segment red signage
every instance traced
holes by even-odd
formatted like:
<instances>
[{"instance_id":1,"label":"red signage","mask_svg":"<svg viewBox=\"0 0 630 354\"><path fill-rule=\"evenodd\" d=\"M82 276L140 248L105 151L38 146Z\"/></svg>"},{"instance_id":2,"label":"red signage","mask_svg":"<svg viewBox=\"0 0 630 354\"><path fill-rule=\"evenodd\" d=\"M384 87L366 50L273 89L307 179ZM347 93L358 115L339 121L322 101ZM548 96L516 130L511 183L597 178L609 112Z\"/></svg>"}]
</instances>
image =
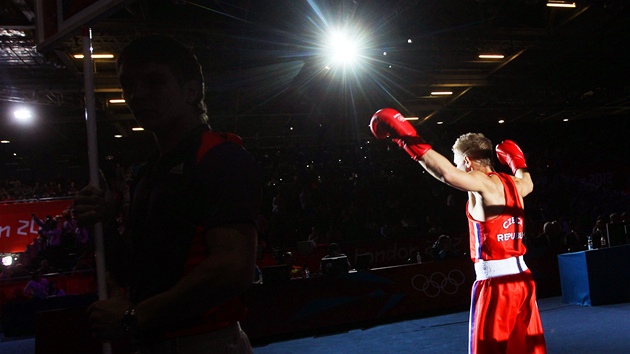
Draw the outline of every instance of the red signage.
<instances>
[{"instance_id":1,"label":"red signage","mask_svg":"<svg viewBox=\"0 0 630 354\"><path fill-rule=\"evenodd\" d=\"M17 253L25 251L28 244L32 243L33 239L38 237L38 232L40 228L34 221L31 214L34 214L43 220L48 215L54 217L63 213L69 206L73 200L64 199L66 200L43 201L26 203L6 204L0 204L0 253Z\"/></svg>"}]
</instances>

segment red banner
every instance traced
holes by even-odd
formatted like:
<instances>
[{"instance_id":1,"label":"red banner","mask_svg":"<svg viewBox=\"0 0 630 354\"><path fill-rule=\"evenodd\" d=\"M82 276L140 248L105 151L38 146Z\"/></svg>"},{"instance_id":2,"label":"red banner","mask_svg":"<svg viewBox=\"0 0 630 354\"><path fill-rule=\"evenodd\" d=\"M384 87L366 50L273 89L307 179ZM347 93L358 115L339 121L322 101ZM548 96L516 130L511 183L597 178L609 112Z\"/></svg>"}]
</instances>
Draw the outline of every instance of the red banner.
<instances>
[{"instance_id":1,"label":"red banner","mask_svg":"<svg viewBox=\"0 0 630 354\"><path fill-rule=\"evenodd\" d=\"M32 243L33 239L37 238L40 227L35 223L31 215L33 213L42 220L48 215L55 217L67 209L73 200L64 199L66 200L43 201L26 203L6 204L0 204L0 253L15 253L24 252L28 244Z\"/></svg>"}]
</instances>

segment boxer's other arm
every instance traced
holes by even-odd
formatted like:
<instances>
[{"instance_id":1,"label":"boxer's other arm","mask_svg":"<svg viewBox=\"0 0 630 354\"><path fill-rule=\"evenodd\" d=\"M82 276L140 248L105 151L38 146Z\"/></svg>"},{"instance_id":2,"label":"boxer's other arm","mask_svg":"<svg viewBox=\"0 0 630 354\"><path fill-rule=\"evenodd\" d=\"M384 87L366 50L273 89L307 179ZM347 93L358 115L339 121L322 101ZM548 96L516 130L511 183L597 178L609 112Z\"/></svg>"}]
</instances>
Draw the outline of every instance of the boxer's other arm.
<instances>
[{"instance_id":1,"label":"boxer's other arm","mask_svg":"<svg viewBox=\"0 0 630 354\"><path fill-rule=\"evenodd\" d=\"M529 172L527 169L519 169L512 178L515 181L516 187L521 197L525 197L533 191L534 187L533 181Z\"/></svg>"},{"instance_id":2,"label":"boxer's other arm","mask_svg":"<svg viewBox=\"0 0 630 354\"><path fill-rule=\"evenodd\" d=\"M516 172L521 169L527 169L527 165L525 159L524 154L520 148L517 144L510 140L505 140L496 145L496 152L499 162L510 167L514 175L516 175Z\"/></svg>"},{"instance_id":3,"label":"boxer's other arm","mask_svg":"<svg viewBox=\"0 0 630 354\"><path fill-rule=\"evenodd\" d=\"M504 140L496 146L496 151L499 162L510 167L515 177L515 181L518 189L521 196L524 197L533 191L533 182L526 163L524 153L516 143L510 140Z\"/></svg>"},{"instance_id":4,"label":"boxer's other arm","mask_svg":"<svg viewBox=\"0 0 630 354\"><path fill-rule=\"evenodd\" d=\"M533 181L530 174L527 169L523 169L518 171L515 177L517 188L521 197L525 197L533 191L534 187Z\"/></svg>"}]
</instances>

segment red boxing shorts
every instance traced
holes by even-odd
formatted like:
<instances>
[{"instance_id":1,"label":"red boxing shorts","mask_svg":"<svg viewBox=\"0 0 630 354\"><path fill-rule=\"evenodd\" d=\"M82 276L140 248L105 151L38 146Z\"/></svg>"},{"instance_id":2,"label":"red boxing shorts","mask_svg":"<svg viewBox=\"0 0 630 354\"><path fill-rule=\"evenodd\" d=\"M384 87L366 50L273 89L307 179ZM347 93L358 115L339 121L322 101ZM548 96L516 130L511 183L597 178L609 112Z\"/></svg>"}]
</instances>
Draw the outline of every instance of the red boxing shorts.
<instances>
[{"instance_id":1,"label":"red boxing shorts","mask_svg":"<svg viewBox=\"0 0 630 354\"><path fill-rule=\"evenodd\" d=\"M536 287L530 271L526 270L520 273L502 276L475 281L472 290L472 299L470 316L469 339L469 353L474 354L481 353L485 354L494 353L546 353L546 346L543 329L536 301Z\"/></svg>"}]
</instances>

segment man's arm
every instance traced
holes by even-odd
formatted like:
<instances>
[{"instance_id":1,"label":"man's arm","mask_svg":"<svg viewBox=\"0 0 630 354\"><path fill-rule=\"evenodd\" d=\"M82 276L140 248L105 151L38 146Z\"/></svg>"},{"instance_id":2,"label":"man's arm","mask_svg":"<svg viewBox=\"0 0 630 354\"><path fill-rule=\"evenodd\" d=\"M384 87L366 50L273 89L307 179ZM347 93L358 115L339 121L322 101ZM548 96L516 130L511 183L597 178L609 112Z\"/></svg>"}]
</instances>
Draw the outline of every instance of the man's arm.
<instances>
[{"instance_id":1,"label":"man's arm","mask_svg":"<svg viewBox=\"0 0 630 354\"><path fill-rule=\"evenodd\" d=\"M426 153L418 161L431 175L440 181L448 185L463 191L478 192L482 194L486 191L494 187L494 183L483 173L476 171L466 172L461 170L456 167L445 157L434 150L431 150Z\"/></svg>"},{"instance_id":2,"label":"man's arm","mask_svg":"<svg viewBox=\"0 0 630 354\"><path fill-rule=\"evenodd\" d=\"M170 289L136 304L135 309L137 324L135 330L144 331L197 317L214 307L246 290L253 280L257 239L257 232L254 225L244 223L227 225L214 228L208 231L205 238L210 252L205 260L199 264ZM126 335L123 318L125 313L132 305L126 296L119 295L92 304L88 310L93 330L103 338L118 338Z\"/></svg>"},{"instance_id":3,"label":"man's arm","mask_svg":"<svg viewBox=\"0 0 630 354\"><path fill-rule=\"evenodd\" d=\"M40 228L44 228L45 225L44 224L42 220L35 215L37 214L31 213L31 215L34 221Z\"/></svg>"},{"instance_id":4,"label":"man's arm","mask_svg":"<svg viewBox=\"0 0 630 354\"><path fill-rule=\"evenodd\" d=\"M520 169L515 173L514 180L518 190L521 197L525 197L533 191L534 186L533 181L530 174L527 169Z\"/></svg>"},{"instance_id":5,"label":"man's arm","mask_svg":"<svg viewBox=\"0 0 630 354\"><path fill-rule=\"evenodd\" d=\"M391 138L409 154L412 158L420 163L433 177L446 184L464 191L483 192L492 188L492 183L483 173L477 172L468 173L457 168L447 159L442 155L437 152L419 136L411 124L396 110L390 108L386 108L376 112L373 116L370 123L370 128L374 136L379 139Z\"/></svg>"},{"instance_id":6,"label":"man's arm","mask_svg":"<svg viewBox=\"0 0 630 354\"><path fill-rule=\"evenodd\" d=\"M223 226L214 228L208 231L206 235L206 242L210 251L206 259L198 265L173 287L167 291L140 302L136 307L139 330L148 329L196 317L236 295L241 294L251 285L255 269L255 263L257 239L257 231L254 225L243 223Z\"/></svg>"}]
</instances>

